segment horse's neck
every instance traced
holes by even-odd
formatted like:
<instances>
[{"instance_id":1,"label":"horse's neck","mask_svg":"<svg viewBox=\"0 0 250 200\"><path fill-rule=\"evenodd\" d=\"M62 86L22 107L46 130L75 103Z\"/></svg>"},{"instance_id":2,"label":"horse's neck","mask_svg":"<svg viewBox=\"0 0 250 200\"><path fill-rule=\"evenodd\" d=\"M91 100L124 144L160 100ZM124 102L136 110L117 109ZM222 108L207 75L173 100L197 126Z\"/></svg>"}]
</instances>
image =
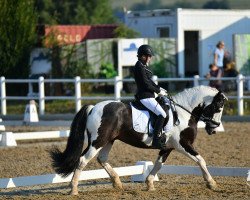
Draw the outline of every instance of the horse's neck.
<instances>
[{"instance_id":1,"label":"horse's neck","mask_svg":"<svg viewBox=\"0 0 250 200\"><path fill-rule=\"evenodd\" d=\"M174 96L174 100L177 101L175 102L182 106L188 110L190 110L191 112L192 106L192 102L191 104L193 97L193 95L185 90L185 91L182 92L177 94L177 95Z\"/></svg>"},{"instance_id":2,"label":"horse's neck","mask_svg":"<svg viewBox=\"0 0 250 200\"><path fill-rule=\"evenodd\" d=\"M190 111L192 111L198 104L203 103L206 98L210 95L210 96L214 95L215 91L213 91L210 87L202 86L197 86L199 87L189 88L191 89L186 89L182 92L174 96L174 100L179 104L181 105Z\"/></svg>"},{"instance_id":3,"label":"horse's neck","mask_svg":"<svg viewBox=\"0 0 250 200\"><path fill-rule=\"evenodd\" d=\"M197 123L198 123L197 119L193 116L191 116L188 122L188 125L191 127L197 127Z\"/></svg>"}]
</instances>

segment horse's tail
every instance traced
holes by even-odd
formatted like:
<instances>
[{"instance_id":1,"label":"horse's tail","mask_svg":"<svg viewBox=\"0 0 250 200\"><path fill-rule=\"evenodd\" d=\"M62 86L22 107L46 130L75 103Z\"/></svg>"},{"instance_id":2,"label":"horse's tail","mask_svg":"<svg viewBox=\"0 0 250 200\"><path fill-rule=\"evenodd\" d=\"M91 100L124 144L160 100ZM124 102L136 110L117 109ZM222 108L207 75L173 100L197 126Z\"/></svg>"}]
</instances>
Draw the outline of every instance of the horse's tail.
<instances>
[{"instance_id":1,"label":"horse's tail","mask_svg":"<svg viewBox=\"0 0 250 200\"><path fill-rule=\"evenodd\" d=\"M52 165L57 174L59 174L64 177L68 176L71 173L79 166L80 161L80 157L82 153L84 142L84 133L86 128L87 118L89 113L93 107L88 105L84 105L81 109L76 115L73 120L70 130L70 134L67 142L66 149L62 152L56 147L50 151L50 153L52 160Z\"/></svg>"}]
</instances>

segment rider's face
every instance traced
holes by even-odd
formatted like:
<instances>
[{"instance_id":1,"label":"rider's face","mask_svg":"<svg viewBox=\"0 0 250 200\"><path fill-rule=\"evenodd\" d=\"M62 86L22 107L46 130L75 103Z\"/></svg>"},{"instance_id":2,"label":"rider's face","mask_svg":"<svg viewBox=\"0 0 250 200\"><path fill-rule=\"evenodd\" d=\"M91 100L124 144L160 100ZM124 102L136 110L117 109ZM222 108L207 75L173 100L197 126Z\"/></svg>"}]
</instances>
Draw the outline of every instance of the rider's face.
<instances>
[{"instance_id":1,"label":"rider's face","mask_svg":"<svg viewBox=\"0 0 250 200\"><path fill-rule=\"evenodd\" d=\"M144 55L141 57L141 61L142 60L144 64L148 64L151 60L152 56L150 55Z\"/></svg>"}]
</instances>

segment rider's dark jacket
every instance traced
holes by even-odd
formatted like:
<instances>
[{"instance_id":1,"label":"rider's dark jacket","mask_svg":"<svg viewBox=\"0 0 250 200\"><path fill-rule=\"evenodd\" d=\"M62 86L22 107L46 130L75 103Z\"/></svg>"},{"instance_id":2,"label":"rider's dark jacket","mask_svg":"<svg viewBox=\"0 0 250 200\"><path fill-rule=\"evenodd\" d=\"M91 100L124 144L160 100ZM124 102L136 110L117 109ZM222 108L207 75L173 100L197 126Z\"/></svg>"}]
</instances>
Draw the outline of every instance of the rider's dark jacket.
<instances>
[{"instance_id":1,"label":"rider's dark jacket","mask_svg":"<svg viewBox=\"0 0 250 200\"><path fill-rule=\"evenodd\" d=\"M154 98L155 97L154 93L157 93L157 95L160 91L160 87L154 83L151 79L151 78L153 74L146 65L143 65L141 61L138 60L133 70L134 72L134 77L137 87L136 99Z\"/></svg>"}]
</instances>

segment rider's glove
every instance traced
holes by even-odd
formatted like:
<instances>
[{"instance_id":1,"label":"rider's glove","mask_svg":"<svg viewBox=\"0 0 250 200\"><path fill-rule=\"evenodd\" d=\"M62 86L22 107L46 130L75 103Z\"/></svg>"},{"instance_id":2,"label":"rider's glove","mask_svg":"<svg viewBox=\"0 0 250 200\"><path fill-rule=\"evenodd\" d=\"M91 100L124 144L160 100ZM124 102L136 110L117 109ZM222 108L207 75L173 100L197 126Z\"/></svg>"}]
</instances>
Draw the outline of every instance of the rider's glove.
<instances>
[{"instance_id":1,"label":"rider's glove","mask_svg":"<svg viewBox=\"0 0 250 200\"><path fill-rule=\"evenodd\" d=\"M167 95L167 91L165 89L161 88L160 89L160 93L158 95L162 96L166 96Z\"/></svg>"}]
</instances>

